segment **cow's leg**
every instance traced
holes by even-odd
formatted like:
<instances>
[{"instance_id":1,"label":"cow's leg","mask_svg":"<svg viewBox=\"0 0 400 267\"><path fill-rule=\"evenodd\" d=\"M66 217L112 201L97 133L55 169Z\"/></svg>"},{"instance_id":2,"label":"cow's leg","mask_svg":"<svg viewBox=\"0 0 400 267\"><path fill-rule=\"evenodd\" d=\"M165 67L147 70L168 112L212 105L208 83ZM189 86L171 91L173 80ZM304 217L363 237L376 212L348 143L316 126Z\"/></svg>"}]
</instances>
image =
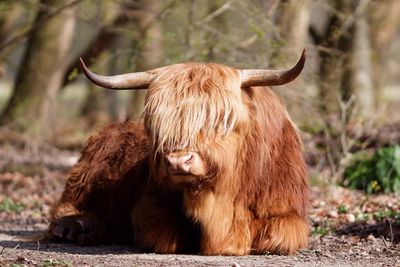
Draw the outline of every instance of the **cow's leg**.
<instances>
[{"instance_id":1,"label":"cow's leg","mask_svg":"<svg viewBox=\"0 0 400 267\"><path fill-rule=\"evenodd\" d=\"M209 229L203 229L202 235L201 248L201 253L204 255L222 255L237 256L250 254L251 250L251 238L248 224L245 219L244 221L240 220L233 222L228 234L225 236L221 236L213 230Z\"/></svg>"},{"instance_id":2,"label":"cow's leg","mask_svg":"<svg viewBox=\"0 0 400 267\"><path fill-rule=\"evenodd\" d=\"M136 243L143 248L158 253L198 253L199 249L200 230L198 225L184 215L182 207L182 198L181 193L164 190L155 185L151 185L146 193L139 200L132 213L132 220L135 230Z\"/></svg>"},{"instance_id":3,"label":"cow's leg","mask_svg":"<svg viewBox=\"0 0 400 267\"><path fill-rule=\"evenodd\" d=\"M309 233L309 227L306 220L296 214L287 214L287 215L272 217L272 218L260 221L260 227L256 227L258 228L257 234L253 243L253 253L258 254L268 253L279 254L283 254L285 255L293 253L299 249L307 246Z\"/></svg>"},{"instance_id":4,"label":"cow's leg","mask_svg":"<svg viewBox=\"0 0 400 267\"><path fill-rule=\"evenodd\" d=\"M51 214L51 220L46 238L55 241L65 241L77 243L81 245L94 245L108 242L107 233L104 223L95 211L98 208L92 204L96 202L96 197L98 189L95 185L95 177L88 174L86 168L80 169L81 161L73 168L61 198L57 204L53 208ZM91 164L83 164L88 167ZM97 204L102 206L102 203ZM104 197L107 198L106 194Z\"/></svg>"},{"instance_id":5,"label":"cow's leg","mask_svg":"<svg viewBox=\"0 0 400 267\"><path fill-rule=\"evenodd\" d=\"M89 213L84 213L80 212L68 204L67 204L57 206L57 215L53 217L48 230L49 238L56 241L67 241L77 243L81 245L91 245L108 243L110 239L105 226L103 222L94 215Z\"/></svg>"},{"instance_id":6,"label":"cow's leg","mask_svg":"<svg viewBox=\"0 0 400 267\"><path fill-rule=\"evenodd\" d=\"M200 224L201 232L200 253L204 255L244 255L250 253L251 245L251 234L249 226L250 219L249 214L244 208L242 204L235 202L235 196L227 191L210 190L206 190L193 195L189 192L185 192L185 206L187 214Z\"/></svg>"},{"instance_id":7,"label":"cow's leg","mask_svg":"<svg viewBox=\"0 0 400 267\"><path fill-rule=\"evenodd\" d=\"M83 151L79 162L72 168L63 193L58 203L52 210L51 221L46 238L52 238L71 241L86 245L108 243L112 237L114 241L120 242L120 239L133 239L133 231L130 219L130 212L137 199L138 192L140 192L144 179L148 174L147 155L147 142L140 129L137 125L128 122L109 125L98 134L90 137ZM124 240L121 242L130 242Z\"/></svg>"}]
</instances>

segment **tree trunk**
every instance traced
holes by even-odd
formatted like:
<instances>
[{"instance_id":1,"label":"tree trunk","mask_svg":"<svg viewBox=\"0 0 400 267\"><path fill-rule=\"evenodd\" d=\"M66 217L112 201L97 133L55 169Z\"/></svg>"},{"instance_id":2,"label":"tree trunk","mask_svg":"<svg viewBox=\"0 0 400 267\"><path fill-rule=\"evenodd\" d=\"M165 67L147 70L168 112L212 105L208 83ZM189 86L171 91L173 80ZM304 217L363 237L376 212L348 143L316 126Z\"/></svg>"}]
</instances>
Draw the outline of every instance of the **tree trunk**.
<instances>
[{"instance_id":1,"label":"tree trunk","mask_svg":"<svg viewBox=\"0 0 400 267\"><path fill-rule=\"evenodd\" d=\"M373 60L372 65L373 70L372 72L374 92L375 94L375 107L377 108L382 106L382 95L384 83L387 77L385 74L385 70L387 66L389 53L387 53L396 35L400 26L400 1L396 0L389 0L387 1L373 1L369 8L369 17L371 28L371 41L373 53L372 60Z\"/></svg>"},{"instance_id":2,"label":"tree trunk","mask_svg":"<svg viewBox=\"0 0 400 267\"><path fill-rule=\"evenodd\" d=\"M85 101L82 107L81 111L81 115L87 119L88 127L90 128L96 125L101 125L107 123L111 118L116 119L116 117L110 110L110 106L111 96L116 94L118 92L100 88L96 85L90 82L88 88L88 93ZM98 57L96 61L99 62L106 62L103 64L96 64L96 71L100 73L108 73L110 68L109 60L110 56L110 51L106 50L101 53Z\"/></svg>"},{"instance_id":3,"label":"tree trunk","mask_svg":"<svg viewBox=\"0 0 400 267\"><path fill-rule=\"evenodd\" d=\"M11 35L13 30L23 13L23 8L21 4L17 2L13 1L7 1L3 4L5 5L4 11L0 15L0 44L6 41ZM4 60L7 56L12 50L13 46L10 46L0 52L0 78L5 73L5 69L3 65L5 60Z\"/></svg>"},{"instance_id":4,"label":"tree trunk","mask_svg":"<svg viewBox=\"0 0 400 267\"><path fill-rule=\"evenodd\" d=\"M138 7L135 11L135 23L140 33L139 38L137 41L136 70L140 71L147 70L152 68L159 67L162 55L161 26L157 21L156 15L160 12L160 2L156 0L140 0ZM133 98L128 112L130 117L135 120L140 119L144 108L145 97L148 90L137 90L133 92Z\"/></svg>"},{"instance_id":5,"label":"tree trunk","mask_svg":"<svg viewBox=\"0 0 400 267\"><path fill-rule=\"evenodd\" d=\"M37 27L32 32L29 39L26 51L16 78L13 94L4 112L1 117L1 122L17 130L29 131L31 134L48 138L51 131L51 122L55 117L55 97L61 85L66 66L65 62L71 46L76 20L73 10L69 8L57 15L48 19L42 20L47 16L59 8L71 2L71 0L62 0L58 1L42 0L39 4L39 11L35 22Z\"/></svg>"},{"instance_id":6,"label":"tree trunk","mask_svg":"<svg viewBox=\"0 0 400 267\"><path fill-rule=\"evenodd\" d=\"M74 70L79 69L80 63L80 58L83 58L88 64L92 60L94 60L103 52L107 50L113 49L113 45L121 35L116 29L126 26L130 22L123 7L116 2L104 1L101 4L99 11L97 24L100 25L95 35L91 41L79 51L73 59L69 61L69 65L65 75L63 85L65 85L70 81L69 76Z\"/></svg>"},{"instance_id":7,"label":"tree trunk","mask_svg":"<svg viewBox=\"0 0 400 267\"><path fill-rule=\"evenodd\" d=\"M272 50L270 57L270 63L272 68L282 68L287 63L298 57L302 51L306 46L310 21L311 9L311 0L283 0L277 2L274 9L273 16L273 22L276 28L272 35L273 37L273 43L271 44L277 43L279 48ZM295 114L299 114L298 109L307 109L309 104L305 101L299 100L298 88L295 90L283 90L280 94L284 96L286 99L290 99L287 103L287 107L289 111ZM296 83L288 85L288 87L296 87L301 86L301 96L306 97L307 93L307 86ZM306 80L304 75L301 80ZM294 101L291 99L297 99Z\"/></svg>"},{"instance_id":8,"label":"tree trunk","mask_svg":"<svg viewBox=\"0 0 400 267\"><path fill-rule=\"evenodd\" d=\"M346 102L353 93L352 81L351 80L353 76L352 72L351 55L353 46L354 28L354 23L351 19L353 11L353 0L337 0L331 1L333 10L324 33L316 41L317 45L321 46L319 49L320 64L319 75L319 108L323 116L328 116L340 113L340 101Z\"/></svg>"},{"instance_id":9,"label":"tree trunk","mask_svg":"<svg viewBox=\"0 0 400 267\"><path fill-rule=\"evenodd\" d=\"M109 73L111 69L113 57L110 51L115 51L120 48L116 46L116 40L120 37L115 29L127 23L129 19L125 16L124 7L113 2L102 2L100 7L99 16L99 21L102 26L98 31L96 35L86 48L82 52L81 57L95 64L97 73ZM86 125L90 128L98 124L103 124L110 120L117 120L118 116L116 108L117 96L117 91L101 89L97 86L90 82L89 81L88 93L81 110L81 115L87 119L88 125ZM67 73L70 72L79 65L79 57L78 57L72 61L73 63L69 65ZM68 78L64 78L64 82L66 82Z\"/></svg>"},{"instance_id":10,"label":"tree trunk","mask_svg":"<svg viewBox=\"0 0 400 267\"><path fill-rule=\"evenodd\" d=\"M310 21L310 11L311 4L310 0L283 0L279 1L274 16L274 23L277 27L278 34L275 38L281 45L282 43L281 49L285 49L284 53L289 56L297 56L299 53L306 45L308 29Z\"/></svg>"},{"instance_id":11,"label":"tree trunk","mask_svg":"<svg viewBox=\"0 0 400 267\"><path fill-rule=\"evenodd\" d=\"M370 27L367 18L368 4L365 0L360 2L359 13L356 19L354 39L353 59L354 73L354 89L361 116L365 118L371 118L374 113L375 115L374 97L372 67L371 43L370 34Z\"/></svg>"}]
</instances>

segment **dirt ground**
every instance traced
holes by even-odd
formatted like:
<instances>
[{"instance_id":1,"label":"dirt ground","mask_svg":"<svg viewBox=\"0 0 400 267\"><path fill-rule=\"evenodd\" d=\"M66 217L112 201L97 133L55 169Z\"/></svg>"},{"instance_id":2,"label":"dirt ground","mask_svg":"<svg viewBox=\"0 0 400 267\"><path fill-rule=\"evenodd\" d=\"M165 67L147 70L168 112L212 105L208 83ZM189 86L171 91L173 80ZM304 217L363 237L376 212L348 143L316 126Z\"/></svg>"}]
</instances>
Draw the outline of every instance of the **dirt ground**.
<instances>
[{"instance_id":1,"label":"dirt ground","mask_svg":"<svg viewBox=\"0 0 400 267\"><path fill-rule=\"evenodd\" d=\"M69 244L51 244L25 243L18 240L17 236L31 234L37 229L42 229L46 225L30 220L9 219L2 227L0 238L0 266L125 266L400 266L400 249L398 245L393 245L380 238L368 238L364 240L352 237L329 235L322 237L313 237L309 248L301 251L294 256L284 256L270 255L233 257L219 256L177 255L161 255L140 253L129 247L114 246L82 247Z\"/></svg>"},{"instance_id":2,"label":"dirt ground","mask_svg":"<svg viewBox=\"0 0 400 267\"><path fill-rule=\"evenodd\" d=\"M0 266L10 266L14 267L25 266L400 266L400 195L387 194L368 196L361 192L353 191L337 186L320 186L311 188L312 194L309 219L312 232L309 247L291 256L268 255L235 257L187 255L163 255L142 253L131 247L113 246L82 247L71 244L46 244L34 242L25 242L24 238L33 236L46 228L50 208L62 192L68 167L57 165L57 162L72 162L77 157L77 153L57 153L63 160L52 157L42 157L38 168L38 162L0 145ZM23 171L16 172L16 164L22 164L26 167Z\"/></svg>"}]
</instances>

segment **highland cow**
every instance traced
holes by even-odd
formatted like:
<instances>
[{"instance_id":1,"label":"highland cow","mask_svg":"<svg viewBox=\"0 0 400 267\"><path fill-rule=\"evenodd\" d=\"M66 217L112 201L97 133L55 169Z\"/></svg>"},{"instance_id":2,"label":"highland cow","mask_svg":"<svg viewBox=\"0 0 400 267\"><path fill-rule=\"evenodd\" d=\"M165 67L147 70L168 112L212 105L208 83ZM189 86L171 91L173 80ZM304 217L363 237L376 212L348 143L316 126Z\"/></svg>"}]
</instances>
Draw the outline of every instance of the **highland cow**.
<instances>
[{"instance_id":1,"label":"highland cow","mask_svg":"<svg viewBox=\"0 0 400 267\"><path fill-rule=\"evenodd\" d=\"M205 255L237 255L270 253L290 254L307 245L309 232L306 214L309 197L306 168L303 157L301 140L280 99L268 86L285 84L296 78L302 70L305 62L305 50L298 63L290 70L240 70L222 65L207 63L190 63L173 65L149 71L113 76L101 76L93 73L82 63L83 71L90 80L101 86L113 89L148 89L142 123L125 122L111 124L88 140L78 163L73 167L59 203L54 207L48 233L52 238L71 241L85 245L115 242L126 243L157 253L199 253Z\"/></svg>"}]
</instances>

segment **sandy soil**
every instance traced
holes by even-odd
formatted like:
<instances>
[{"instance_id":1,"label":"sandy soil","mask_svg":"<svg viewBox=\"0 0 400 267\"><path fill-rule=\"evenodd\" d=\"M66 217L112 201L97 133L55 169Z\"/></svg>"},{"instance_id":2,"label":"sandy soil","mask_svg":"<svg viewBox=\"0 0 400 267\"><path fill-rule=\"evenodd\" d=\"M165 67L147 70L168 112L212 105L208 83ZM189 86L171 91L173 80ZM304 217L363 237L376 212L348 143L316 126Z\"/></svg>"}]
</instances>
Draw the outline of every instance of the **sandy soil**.
<instances>
[{"instance_id":1,"label":"sandy soil","mask_svg":"<svg viewBox=\"0 0 400 267\"><path fill-rule=\"evenodd\" d=\"M303 250L292 256L284 256L270 255L237 257L215 256L181 255L161 255L140 253L129 247L115 246L81 247L70 244L44 244L29 242L21 242L17 236L34 234L37 229L43 229L44 224L33 221L9 220L3 225L0 235L0 265L19 266L396 266L400 266L400 246L395 246L380 238L367 238L366 240L330 235L322 237L313 237L309 249Z\"/></svg>"}]
</instances>

